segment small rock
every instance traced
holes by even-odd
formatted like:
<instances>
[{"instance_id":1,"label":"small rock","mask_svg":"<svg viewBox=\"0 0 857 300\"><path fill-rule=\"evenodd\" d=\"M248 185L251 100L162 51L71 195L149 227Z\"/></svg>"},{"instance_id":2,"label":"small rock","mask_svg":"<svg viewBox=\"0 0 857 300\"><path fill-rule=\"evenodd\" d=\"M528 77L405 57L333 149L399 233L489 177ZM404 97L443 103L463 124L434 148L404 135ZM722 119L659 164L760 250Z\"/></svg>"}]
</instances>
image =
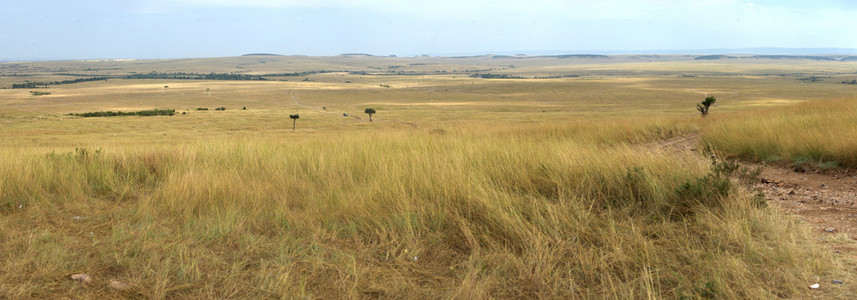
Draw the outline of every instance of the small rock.
<instances>
[{"instance_id":1,"label":"small rock","mask_svg":"<svg viewBox=\"0 0 857 300\"><path fill-rule=\"evenodd\" d=\"M84 218L80 216L79 216L75 216L71 219L76 220L80 220Z\"/></svg>"},{"instance_id":2,"label":"small rock","mask_svg":"<svg viewBox=\"0 0 857 300\"><path fill-rule=\"evenodd\" d=\"M823 183L819 186L822 187L827 187L827 185Z\"/></svg>"},{"instance_id":3,"label":"small rock","mask_svg":"<svg viewBox=\"0 0 857 300\"><path fill-rule=\"evenodd\" d=\"M830 233L831 233L835 232L835 228L829 227L827 228L825 228L824 231Z\"/></svg>"},{"instance_id":4,"label":"small rock","mask_svg":"<svg viewBox=\"0 0 857 300\"><path fill-rule=\"evenodd\" d=\"M85 283L91 283L92 281L91 277L87 274L81 273L77 274L75 274L70 276L70 278L74 281Z\"/></svg>"},{"instance_id":5,"label":"small rock","mask_svg":"<svg viewBox=\"0 0 857 300\"><path fill-rule=\"evenodd\" d=\"M792 190L787 194L790 195L794 195L797 193L793 190Z\"/></svg>"},{"instance_id":6,"label":"small rock","mask_svg":"<svg viewBox=\"0 0 857 300\"><path fill-rule=\"evenodd\" d=\"M130 286L128 284L121 282L117 280L110 280L109 283L110 287L119 290L126 290L130 289Z\"/></svg>"},{"instance_id":7,"label":"small rock","mask_svg":"<svg viewBox=\"0 0 857 300\"><path fill-rule=\"evenodd\" d=\"M832 283L835 284L843 284L844 282L840 280L833 280Z\"/></svg>"},{"instance_id":8,"label":"small rock","mask_svg":"<svg viewBox=\"0 0 857 300\"><path fill-rule=\"evenodd\" d=\"M810 289L816 289L820 288L820 284L816 283L814 284L809 286Z\"/></svg>"}]
</instances>

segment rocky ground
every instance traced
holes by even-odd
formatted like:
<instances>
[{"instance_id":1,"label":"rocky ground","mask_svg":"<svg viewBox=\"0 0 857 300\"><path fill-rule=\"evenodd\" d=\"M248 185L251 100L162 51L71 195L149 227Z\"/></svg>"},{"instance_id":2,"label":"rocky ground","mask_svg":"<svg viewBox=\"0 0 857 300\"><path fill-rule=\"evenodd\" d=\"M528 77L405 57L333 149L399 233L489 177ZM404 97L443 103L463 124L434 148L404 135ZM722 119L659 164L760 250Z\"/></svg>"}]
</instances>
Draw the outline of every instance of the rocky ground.
<instances>
[{"instance_id":1,"label":"rocky ground","mask_svg":"<svg viewBox=\"0 0 857 300\"><path fill-rule=\"evenodd\" d=\"M811 172L799 167L797 172L792 168L752 165L750 167L761 167L762 172L759 181L752 187L761 190L765 193L766 200L786 213L804 220L820 233L828 234L845 233L849 238L857 240L857 173L846 171Z\"/></svg>"}]
</instances>

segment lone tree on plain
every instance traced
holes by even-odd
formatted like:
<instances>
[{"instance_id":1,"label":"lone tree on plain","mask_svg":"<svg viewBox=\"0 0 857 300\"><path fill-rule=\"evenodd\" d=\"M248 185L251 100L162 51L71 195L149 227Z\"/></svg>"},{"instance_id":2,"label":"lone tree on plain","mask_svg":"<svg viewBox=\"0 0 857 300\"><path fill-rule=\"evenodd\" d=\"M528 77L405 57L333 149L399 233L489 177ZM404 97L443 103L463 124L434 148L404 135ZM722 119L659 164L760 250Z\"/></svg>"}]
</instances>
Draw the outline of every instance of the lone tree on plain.
<instances>
[{"instance_id":1,"label":"lone tree on plain","mask_svg":"<svg viewBox=\"0 0 857 300\"><path fill-rule=\"evenodd\" d=\"M697 104L697 110L700 111L700 112L703 117L707 115L710 107L712 105L716 102L716 98L712 96L709 96L704 99L704 101L699 104Z\"/></svg>"},{"instance_id":2,"label":"lone tree on plain","mask_svg":"<svg viewBox=\"0 0 857 300\"><path fill-rule=\"evenodd\" d=\"M372 115L376 113L375 109L371 108L366 108L364 112L369 115L369 120L371 123L372 119Z\"/></svg>"},{"instance_id":3,"label":"lone tree on plain","mask_svg":"<svg viewBox=\"0 0 857 300\"><path fill-rule=\"evenodd\" d=\"M290 115L290 117L293 121L293 132L295 129L296 120L299 119L299 115L297 114L292 114L294 115Z\"/></svg>"}]
</instances>

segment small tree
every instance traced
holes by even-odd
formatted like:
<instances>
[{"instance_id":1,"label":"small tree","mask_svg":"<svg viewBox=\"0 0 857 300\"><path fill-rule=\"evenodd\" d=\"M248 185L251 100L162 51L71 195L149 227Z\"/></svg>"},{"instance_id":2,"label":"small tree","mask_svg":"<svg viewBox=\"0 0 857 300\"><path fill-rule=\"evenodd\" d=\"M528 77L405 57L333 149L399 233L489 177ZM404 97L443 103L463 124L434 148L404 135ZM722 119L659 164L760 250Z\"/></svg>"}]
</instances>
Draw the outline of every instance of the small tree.
<instances>
[{"instance_id":1,"label":"small tree","mask_svg":"<svg viewBox=\"0 0 857 300\"><path fill-rule=\"evenodd\" d=\"M712 96L709 96L704 99L704 101L699 104L697 104L697 109L701 114L703 117L707 115L710 107L712 105L716 102L716 98Z\"/></svg>"},{"instance_id":2,"label":"small tree","mask_svg":"<svg viewBox=\"0 0 857 300\"><path fill-rule=\"evenodd\" d=\"M298 114L292 114L294 115L290 115L290 117L293 121L293 132L295 129L296 120L300 117L299 116Z\"/></svg>"},{"instance_id":3,"label":"small tree","mask_svg":"<svg viewBox=\"0 0 857 300\"><path fill-rule=\"evenodd\" d=\"M375 109L371 108L366 108L364 112L369 115L369 120L371 123L372 119L372 115L376 113Z\"/></svg>"}]
</instances>

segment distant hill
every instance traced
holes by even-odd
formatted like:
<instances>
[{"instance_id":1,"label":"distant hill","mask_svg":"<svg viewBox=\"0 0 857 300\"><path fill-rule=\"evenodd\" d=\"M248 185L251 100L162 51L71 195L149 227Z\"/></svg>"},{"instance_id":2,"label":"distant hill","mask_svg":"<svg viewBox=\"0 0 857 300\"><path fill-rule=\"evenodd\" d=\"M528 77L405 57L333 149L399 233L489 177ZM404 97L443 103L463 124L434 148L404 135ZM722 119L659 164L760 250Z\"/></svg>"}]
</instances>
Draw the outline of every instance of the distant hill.
<instances>
[{"instance_id":1,"label":"distant hill","mask_svg":"<svg viewBox=\"0 0 857 300\"><path fill-rule=\"evenodd\" d=\"M731 59L762 59L785 60L806 60L829 61L852 61L857 60L857 56L848 56L844 57L836 56L807 55L763 55L741 56L717 55L704 55L693 58L696 60L708 60Z\"/></svg>"},{"instance_id":2,"label":"distant hill","mask_svg":"<svg viewBox=\"0 0 857 300\"><path fill-rule=\"evenodd\" d=\"M244 54L241 56L284 56L279 54L265 53L251 53L249 54Z\"/></svg>"},{"instance_id":3,"label":"distant hill","mask_svg":"<svg viewBox=\"0 0 857 300\"><path fill-rule=\"evenodd\" d=\"M734 59L738 58L734 56L722 55L707 55L703 56L700 56L693 59L698 60L709 60L728 59Z\"/></svg>"},{"instance_id":4,"label":"distant hill","mask_svg":"<svg viewBox=\"0 0 857 300\"><path fill-rule=\"evenodd\" d=\"M838 59L832 57L826 56L820 56L798 55L756 55L751 58L774 59L779 59L802 60L819 60L834 61Z\"/></svg>"},{"instance_id":5,"label":"distant hill","mask_svg":"<svg viewBox=\"0 0 857 300\"><path fill-rule=\"evenodd\" d=\"M553 57L561 59L570 58L608 58L610 57L605 55L591 54L567 54L565 55L554 55L544 56L547 57Z\"/></svg>"},{"instance_id":6,"label":"distant hill","mask_svg":"<svg viewBox=\"0 0 857 300\"><path fill-rule=\"evenodd\" d=\"M512 51L506 51L492 52L498 55L513 55L521 53L526 53L531 56L560 56L566 54L580 54L585 55L589 54L602 55L697 55L701 56L714 55L782 55L805 56L840 56L857 55L857 48L788 48L759 47L755 48L727 48L705 49L663 49L655 50L635 49L625 50L524 50L520 49ZM433 56L456 56L479 55L475 53L458 53L454 54L433 54Z\"/></svg>"}]
</instances>

